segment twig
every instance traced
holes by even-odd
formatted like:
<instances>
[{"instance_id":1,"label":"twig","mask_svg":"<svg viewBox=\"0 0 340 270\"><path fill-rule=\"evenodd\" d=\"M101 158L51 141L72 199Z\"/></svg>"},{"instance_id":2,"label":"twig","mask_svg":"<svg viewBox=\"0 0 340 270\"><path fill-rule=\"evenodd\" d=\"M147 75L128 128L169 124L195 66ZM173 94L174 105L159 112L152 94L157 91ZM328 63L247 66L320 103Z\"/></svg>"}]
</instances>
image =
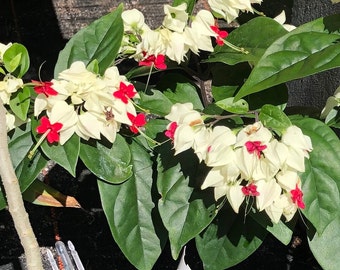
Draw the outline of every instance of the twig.
<instances>
[{"instance_id":1,"label":"twig","mask_svg":"<svg viewBox=\"0 0 340 270\"><path fill-rule=\"evenodd\" d=\"M25 209L20 189L19 183L14 171L9 152L7 139L6 116L6 110L0 97L0 155L1 159L0 166L0 173L3 185L7 200L8 209L13 219L15 227L25 252L27 267L30 270L43 270L43 268L39 246L36 239L29 220L28 215Z\"/></svg>"}]
</instances>

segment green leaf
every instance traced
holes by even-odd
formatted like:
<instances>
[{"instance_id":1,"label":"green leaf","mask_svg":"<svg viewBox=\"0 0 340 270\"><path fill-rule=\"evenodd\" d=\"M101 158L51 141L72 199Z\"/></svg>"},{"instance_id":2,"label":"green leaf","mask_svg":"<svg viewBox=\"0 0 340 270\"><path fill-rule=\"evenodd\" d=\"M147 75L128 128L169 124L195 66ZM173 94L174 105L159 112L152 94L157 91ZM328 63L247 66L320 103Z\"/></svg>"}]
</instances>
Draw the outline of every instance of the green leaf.
<instances>
[{"instance_id":1,"label":"green leaf","mask_svg":"<svg viewBox=\"0 0 340 270\"><path fill-rule=\"evenodd\" d=\"M267 214L263 212L250 212L249 215L259 224L285 245L288 245L291 241L293 233L294 228L296 223L296 219L293 219L289 222L283 222L281 219L277 224L273 224L270 220Z\"/></svg>"},{"instance_id":2,"label":"green leaf","mask_svg":"<svg viewBox=\"0 0 340 270\"><path fill-rule=\"evenodd\" d=\"M57 144L56 143L52 144L48 143L46 139L44 140L40 146L44 154L51 160L53 160L70 173L74 178L76 174L76 167L79 155L80 143L80 139L77 134L73 134L69 140L63 145ZM32 125L32 134L37 142L41 136L35 131L38 125L38 121L33 117L31 121Z\"/></svg>"},{"instance_id":3,"label":"green leaf","mask_svg":"<svg viewBox=\"0 0 340 270\"><path fill-rule=\"evenodd\" d=\"M115 142L111 145L104 145L101 143L96 141L82 142L80 146L80 158L84 163L89 170L99 178L110 183L121 183L128 179L128 178L132 176L131 154L129 147L125 140L121 135L117 134Z\"/></svg>"},{"instance_id":4,"label":"green leaf","mask_svg":"<svg viewBox=\"0 0 340 270\"><path fill-rule=\"evenodd\" d=\"M14 130L9 133L9 141L8 143L9 151L11 158L13 166L15 169L19 164L20 162L26 158L27 154L32 147L34 142L33 142L31 134L31 123L27 123L20 126L21 127L16 127Z\"/></svg>"},{"instance_id":5,"label":"green leaf","mask_svg":"<svg viewBox=\"0 0 340 270\"><path fill-rule=\"evenodd\" d=\"M259 117L260 120L266 127L271 128L280 133L284 132L288 127L292 125L290 120L286 114L279 108L276 106L268 104L265 104L261 109Z\"/></svg>"},{"instance_id":6,"label":"green leaf","mask_svg":"<svg viewBox=\"0 0 340 270\"><path fill-rule=\"evenodd\" d=\"M230 97L233 97L238 87L236 86L212 86L212 94L215 101L219 101Z\"/></svg>"},{"instance_id":7,"label":"green leaf","mask_svg":"<svg viewBox=\"0 0 340 270\"><path fill-rule=\"evenodd\" d=\"M188 14L192 14L196 1L197 0L174 0L172 6L177 6L183 3L186 3L187 5L187 10L186 10Z\"/></svg>"},{"instance_id":8,"label":"green leaf","mask_svg":"<svg viewBox=\"0 0 340 270\"><path fill-rule=\"evenodd\" d=\"M189 184L190 177L198 179L192 174L197 172L197 162L193 156L194 154L188 151L177 157L173 157L169 146L164 151L163 155L159 159L157 170L158 172L157 183L157 187L161 197L158 204L160 214L164 225L168 231L173 259L177 259L182 247L190 240L199 234L213 219L216 214L215 210L216 208L213 198L209 198L206 191L195 191ZM191 173L191 176L185 176L186 173ZM181 166L189 166L185 169Z\"/></svg>"},{"instance_id":9,"label":"green leaf","mask_svg":"<svg viewBox=\"0 0 340 270\"><path fill-rule=\"evenodd\" d=\"M60 72L70 67L71 64L76 61L82 61L87 65L95 59L98 59L99 73L102 74L114 62L120 48L123 35L123 22L121 16L123 6L121 3L113 12L98 19L85 28L81 30L70 39L63 50L60 52L54 72L56 78Z\"/></svg>"},{"instance_id":10,"label":"green leaf","mask_svg":"<svg viewBox=\"0 0 340 270\"><path fill-rule=\"evenodd\" d=\"M119 185L113 185L102 181L98 181L99 190L104 212L107 218L113 237L120 248L129 261L138 269L143 270L147 270L151 269L160 254L165 242L165 233L161 225L156 223L154 214L155 206L153 202L152 193L153 176L152 163L149 155L144 148L133 142L130 146L130 151L132 155L133 174L129 180Z\"/></svg>"},{"instance_id":11,"label":"green leaf","mask_svg":"<svg viewBox=\"0 0 340 270\"><path fill-rule=\"evenodd\" d=\"M4 65L7 71L11 73L15 76L19 78L20 78L26 73L29 68L30 62L29 55L27 49L22 45L18 43L13 43L5 52L3 56L3 59Z\"/></svg>"},{"instance_id":12,"label":"green leaf","mask_svg":"<svg viewBox=\"0 0 340 270\"><path fill-rule=\"evenodd\" d=\"M249 77L236 96L237 99L241 98L252 93L259 92L272 86L296 79L304 77L340 66L340 36L339 32L340 26L340 14L336 14L328 17L318 19L303 25L288 33L274 42L265 52L252 71Z\"/></svg>"},{"instance_id":13,"label":"green leaf","mask_svg":"<svg viewBox=\"0 0 340 270\"><path fill-rule=\"evenodd\" d=\"M234 101L234 97L230 97L216 102L216 105L226 111L233 113L240 114L247 113L249 110L249 106L247 102L245 100L241 99L235 102Z\"/></svg>"},{"instance_id":14,"label":"green leaf","mask_svg":"<svg viewBox=\"0 0 340 270\"><path fill-rule=\"evenodd\" d=\"M198 96L196 88L191 84L189 83L177 83L175 91L173 93L169 88L168 90L164 92L164 95L170 99L172 103L184 103L188 102L193 103L193 106L195 110L203 110L203 106L199 96Z\"/></svg>"},{"instance_id":15,"label":"green leaf","mask_svg":"<svg viewBox=\"0 0 340 270\"><path fill-rule=\"evenodd\" d=\"M29 185L34 181L40 172L47 162L46 158L38 151L32 160L28 159L27 155L29 151L32 147L33 143L30 130L31 127L29 123L28 123L16 128L13 132L11 132L8 145L11 158L14 169L19 182L20 186L22 192L26 190ZM0 187L0 209L3 209L6 205L6 201L3 193Z\"/></svg>"},{"instance_id":16,"label":"green leaf","mask_svg":"<svg viewBox=\"0 0 340 270\"><path fill-rule=\"evenodd\" d=\"M313 225L320 235L330 223L335 219L339 212L340 206L340 165L340 141L334 132L326 125L322 122L311 118L306 118L292 122L301 128L304 134L310 137L312 141L313 149L310 154L310 158L305 160L306 169L304 173L300 175L302 182L302 189L304 193L304 200L306 207L302 212Z\"/></svg>"},{"instance_id":17,"label":"green leaf","mask_svg":"<svg viewBox=\"0 0 340 270\"><path fill-rule=\"evenodd\" d=\"M37 152L35 156L34 156L32 160L28 160L27 155L26 156L18 166L15 170L15 172L19 181L21 189L22 192L26 190L32 183L37 177L41 171L46 165L48 161L44 155L40 152Z\"/></svg>"},{"instance_id":18,"label":"green leaf","mask_svg":"<svg viewBox=\"0 0 340 270\"><path fill-rule=\"evenodd\" d=\"M19 90L13 94L10 100L10 107L14 114L23 121L26 121L27 117L27 113L29 108L30 102L30 91L29 87L23 87L25 88Z\"/></svg>"},{"instance_id":19,"label":"green leaf","mask_svg":"<svg viewBox=\"0 0 340 270\"><path fill-rule=\"evenodd\" d=\"M140 97L139 104L145 109L149 110L151 113L156 114L162 116L169 114L171 109L172 103L163 93L157 90L152 90L152 95L149 95L142 92L139 93Z\"/></svg>"},{"instance_id":20,"label":"green leaf","mask_svg":"<svg viewBox=\"0 0 340 270\"><path fill-rule=\"evenodd\" d=\"M254 222L251 217L247 216L245 220L242 215L236 215L230 211L226 214L227 210L223 208L219 211L221 215L218 215L216 223L211 223L202 236L196 236L196 245L199 255L203 262L204 269L211 270L221 270L226 269L239 263L245 259L255 251L261 244L267 233L267 231L261 227L258 223Z\"/></svg>"},{"instance_id":21,"label":"green leaf","mask_svg":"<svg viewBox=\"0 0 340 270\"><path fill-rule=\"evenodd\" d=\"M274 41L287 33L287 31L279 23L272 19L267 17L257 17L240 26L231 32L225 40L236 46L243 48L250 53L247 54L238 52L227 46L217 46L206 62L222 62L229 65L234 65L243 62L248 62L257 63L267 49Z\"/></svg>"},{"instance_id":22,"label":"green leaf","mask_svg":"<svg viewBox=\"0 0 340 270\"><path fill-rule=\"evenodd\" d=\"M308 239L309 245L312 252L314 256L320 265L324 270L338 270L340 265L340 258L339 254L340 246L340 233L339 235L340 227L340 215L338 215L325 229L321 235L315 234L312 240Z\"/></svg>"}]
</instances>

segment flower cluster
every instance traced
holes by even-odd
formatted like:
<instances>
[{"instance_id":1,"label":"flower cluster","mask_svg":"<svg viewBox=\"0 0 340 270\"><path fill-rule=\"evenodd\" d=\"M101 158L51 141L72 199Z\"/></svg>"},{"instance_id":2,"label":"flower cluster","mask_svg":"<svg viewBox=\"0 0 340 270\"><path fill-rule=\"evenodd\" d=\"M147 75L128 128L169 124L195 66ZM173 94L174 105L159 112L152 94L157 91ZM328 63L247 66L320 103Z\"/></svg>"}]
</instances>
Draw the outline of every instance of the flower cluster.
<instances>
[{"instance_id":1,"label":"flower cluster","mask_svg":"<svg viewBox=\"0 0 340 270\"><path fill-rule=\"evenodd\" d=\"M38 133L50 132L47 138L49 142L59 141L62 146L75 132L80 137L86 140L90 138L99 139L103 136L111 142L115 141L116 133L119 131L121 124L129 125L132 132L138 133L138 128L146 124L144 114L137 114L132 99L140 97L133 85L129 83L125 77L120 75L117 67L113 66L107 69L102 77L88 70L83 62L77 61L72 64L70 68L61 72L58 77L50 82L45 82L31 81L34 85L34 90L38 94L35 100L34 109L34 115L38 117L44 110L48 118L42 118L41 124L37 129Z\"/></svg>"},{"instance_id":2,"label":"flower cluster","mask_svg":"<svg viewBox=\"0 0 340 270\"><path fill-rule=\"evenodd\" d=\"M9 73L5 74L3 78L0 82L0 99L2 100L3 104L8 105L10 101L12 94L16 92L23 87L24 84L22 79L16 77ZM8 131L14 128L18 125L18 119L11 113L7 110L6 113L6 117L7 131ZM7 49L11 47L12 43L8 43L7 45L0 43L0 66L2 65L3 61L3 57ZM6 73L2 70L0 70L1 71L3 71L0 73Z\"/></svg>"},{"instance_id":3,"label":"flower cluster","mask_svg":"<svg viewBox=\"0 0 340 270\"><path fill-rule=\"evenodd\" d=\"M190 51L196 54L201 50L212 52L213 48L211 37L215 38L218 45L223 45L223 39L227 37L228 33L219 29L215 24L215 20L211 12L204 10L199 11L192 19L189 27L189 15L186 11L188 5L184 3L175 7L168 5L164 5L164 10L165 16L161 27L153 30L146 24L142 13L136 9L129 10L122 12L122 17L124 24L124 36L121 49L121 53L127 55L131 55L140 65L153 66L159 69L166 69L165 56L179 64L185 60L186 54Z\"/></svg>"},{"instance_id":4,"label":"flower cluster","mask_svg":"<svg viewBox=\"0 0 340 270\"><path fill-rule=\"evenodd\" d=\"M293 125L287 128L279 140L273 133L260 122L249 125L236 132L224 126L207 127L201 114L194 110L191 103L173 105L171 111L165 118L171 121L165 134L173 140L176 155L190 148L197 154L198 158L211 168L201 188L213 187L216 201L225 195L236 214L244 201L248 204L256 202L256 208L260 211L264 210L273 222L277 223L283 214L287 221L293 217L298 208L304 209L305 205L302 199L301 183L298 173L305 171L304 159L309 157L312 146L310 138L302 133L299 127Z\"/></svg>"},{"instance_id":5,"label":"flower cluster","mask_svg":"<svg viewBox=\"0 0 340 270\"><path fill-rule=\"evenodd\" d=\"M262 0L208 0L208 2L216 17L223 18L229 23L235 20L239 15L239 11L246 12L254 12L254 10L251 4L255 3L259 4L262 3Z\"/></svg>"}]
</instances>

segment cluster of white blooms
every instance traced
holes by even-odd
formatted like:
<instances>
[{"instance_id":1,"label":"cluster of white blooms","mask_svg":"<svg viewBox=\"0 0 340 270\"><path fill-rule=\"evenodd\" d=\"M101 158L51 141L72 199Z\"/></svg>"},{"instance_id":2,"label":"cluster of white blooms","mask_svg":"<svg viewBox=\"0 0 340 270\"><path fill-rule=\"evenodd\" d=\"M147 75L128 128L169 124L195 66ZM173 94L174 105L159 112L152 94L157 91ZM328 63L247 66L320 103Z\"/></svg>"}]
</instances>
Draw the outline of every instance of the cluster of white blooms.
<instances>
[{"instance_id":1,"label":"cluster of white blooms","mask_svg":"<svg viewBox=\"0 0 340 270\"><path fill-rule=\"evenodd\" d=\"M191 103L173 105L171 111L165 118L171 121L165 133L173 142L176 155L190 148L194 150L200 161L204 161L206 165L211 168L201 188L213 187L216 201L225 195L234 211L238 214L241 204L245 201L249 204L252 197L258 211L265 210L273 222L277 223L283 214L287 221L293 217L298 208L305 208L302 198L301 182L297 173L305 171L304 159L309 157L312 146L310 138L302 133L301 129L293 125L287 128L279 140L260 122L256 122L243 128L236 133L227 127L223 126L206 127L201 114L194 110Z\"/></svg>"},{"instance_id":2,"label":"cluster of white blooms","mask_svg":"<svg viewBox=\"0 0 340 270\"><path fill-rule=\"evenodd\" d=\"M258 4L262 3L262 0L208 0L208 2L211 8L216 15L218 17L223 18L229 23L236 19L239 15L239 11L246 12L254 12L254 10L251 4L257 3Z\"/></svg>"},{"instance_id":3,"label":"cluster of white blooms","mask_svg":"<svg viewBox=\"0 0 340 270\"><path fill-rule=\"evenodd\" d=\"M155 68L165 69L164 56L180 64L184 59L189 50L196 54L201 50L213 52L213 47L211 37L216 38L218 44L222 45L222 39L227 36L227 32L219 30L215 24L215 20L211 12L204 10L199 11L192 19L190 27L188 24L189 16L186 10L188 5L184 3L175 7L168 5L164 5L164 10L165 16L161 27L154 30L150 29L150 27L146 25L143 14L139 11L135 9L124 11L122 17L124 24L124 36L121 51L122 53L131 55L142 65L149 65L154 64Z\"/></svg>"},{"instance_id":4,"label":"cluster of white blooms","mask_svg":"<svg viewBox=\"0 0 340 270\"><path fill-rule=\"evenodd\" d=\"M138 94L133 85L128 82L125 77L120 75L117 67L113 66L107 69L102 77L87 70L83 62L77 61L72 64L69 69L62 71L57 78L49 82L42 82L32 81L35 85L34 89L38 94L35 100L34 109L34 115L38 116L45 110L48 119L44 121L38 130L42 133L48 131L52 133L47 138L50 142L59 141L62 146L75 132L80 137L86 140L90 138L100 139L101 135L107 138L110 142L114 141L121 124L126 124L135 129L142 125L134 122L137 116L135 108L132 102L132 98L137 98ZM54 126L57 122L62 125ZM54 136L53 132L61 136Z\"/></svg>"},{"instance_id":5,"label":"cluster of white blooms","mask_svg":"<svg viewBox=\"0 0 340 270\"><path fill-rule=\"evenodd\" d=\"M0 99L2 100L3 104L9 104L10 99L12 94L16 92L23 87L24 84L22 79L18 78L17 78L9 73L8 74L4 74L4 76L0 82ZM9 112L7 111L6 110L6 115L7 131L12 129L15 128L15 124L17 120L15 116ZM7 45L0 43L0 64L4 63L3 62L3 57L7 49L11 47L12 43L8 43Z\"/></svg>"}]
</instances>

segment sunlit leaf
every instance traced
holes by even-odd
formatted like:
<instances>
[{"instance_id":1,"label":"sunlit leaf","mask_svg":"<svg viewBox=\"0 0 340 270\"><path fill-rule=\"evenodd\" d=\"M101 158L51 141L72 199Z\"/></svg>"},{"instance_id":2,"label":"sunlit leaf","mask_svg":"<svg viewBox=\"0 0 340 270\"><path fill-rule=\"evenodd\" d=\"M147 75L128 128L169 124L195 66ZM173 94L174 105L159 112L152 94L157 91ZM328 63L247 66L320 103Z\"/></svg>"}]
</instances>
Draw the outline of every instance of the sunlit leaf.
<instances>
[{"instance_id":1,"label":"sunlit leaf","mask_svg":"<svg viewBox=\"0 0 340 270\"><path fill-rule=\"evenodd\" d=\"M5 52L3 56L3 59L4 65L7 71L11 73L17 77L20 78L26 73L29 68L30 62L29 55L27 49L22 45L18 43L13 43Z\"/></svg>"},{"instance_id":2,"label":"sunlit leaf","mask_svg":"<svg viewBox=\"0 0 340 270\"><path fill-rule=\"evenodd\" d=\"M310 159L305 161L306 171L301 175L302 185L302 189L304 193L304 200L306 207L302 212L314 226L318 233L322 233L329 224L335 219L339 212L340 206L340 147L340 141L334 132L322 122L314 119L307 118L292 122L302 129L303 133L311 138L313 146L313 150L310 154Z\"/></svg>"},{"instance_id":3,"label":"sunlit leaf","mask_svg":"<svg viewBox=\"0 0 340 270\"><path fill-rule=\"evenodd\" d=\"M248 79L241 88L235 98L238 99L250 94L255 93L276 85L340 66L340 33L340 14L336 14L328 17L318 19L303 25L290 32L278 39L269 47L255 66Z\"/></svg>"},{"instance_id":4,"label":"sunlit leaf","mask_svg":"<svg viewBox=\"0 0 340 270\"><path fill-rule=\"evenodd\" d=\"M121 44L123 33L123 24L121 16L123 5L121 4L111 13L100 18L81 30L70 39L63 50L60 53L55 68L54 74L56 78L60 72L70 67L73 62L78 61L82 61L87 65L97 58L99 69L99 73L102 74L115 60Z\"/></svg>"}]
</instances>

